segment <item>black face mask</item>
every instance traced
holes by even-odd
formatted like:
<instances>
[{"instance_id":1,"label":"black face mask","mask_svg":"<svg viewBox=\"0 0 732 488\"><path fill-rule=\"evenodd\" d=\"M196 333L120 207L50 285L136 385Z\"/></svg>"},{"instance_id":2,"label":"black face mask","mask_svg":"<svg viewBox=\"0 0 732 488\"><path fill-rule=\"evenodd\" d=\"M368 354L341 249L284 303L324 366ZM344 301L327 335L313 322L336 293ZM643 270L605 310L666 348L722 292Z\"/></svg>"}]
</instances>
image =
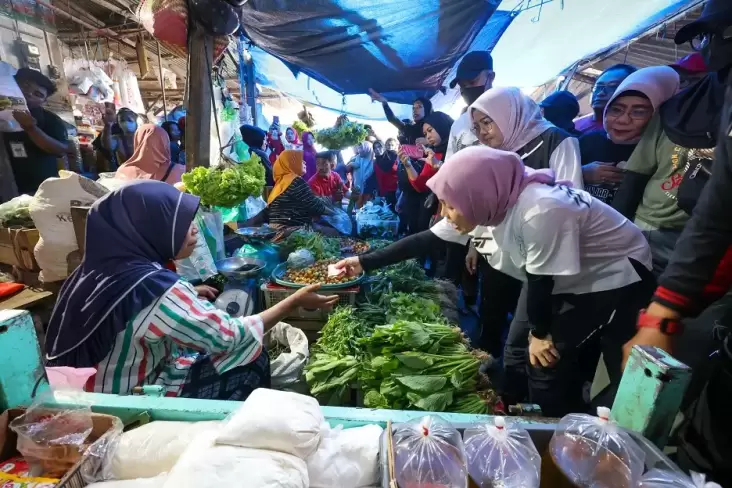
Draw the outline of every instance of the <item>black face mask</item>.
<instances>
[{"instance_id":1,"label":"black face mask","mask_svg":"<svg viewBox=\"0 0 732 488\"><path fill-rule=\"evenodd\" d=\"M460 89L461 95L464 100L468 105L472 105L485 91L485 86L476 86L474 87L468 87Z\"/></svg>"},{"instance_id":2,"label":"black face mask","mask_svg":"<svg viewBox=\"0 0 732 488\"><path fill-rule=\"evenodd\" d=\"M709 43L702 49L701 53L705 61L710 72L719 72L732 65L732 40L724 40L721 35L715 34L712 37Z\"/></svg>"}]
</instances>

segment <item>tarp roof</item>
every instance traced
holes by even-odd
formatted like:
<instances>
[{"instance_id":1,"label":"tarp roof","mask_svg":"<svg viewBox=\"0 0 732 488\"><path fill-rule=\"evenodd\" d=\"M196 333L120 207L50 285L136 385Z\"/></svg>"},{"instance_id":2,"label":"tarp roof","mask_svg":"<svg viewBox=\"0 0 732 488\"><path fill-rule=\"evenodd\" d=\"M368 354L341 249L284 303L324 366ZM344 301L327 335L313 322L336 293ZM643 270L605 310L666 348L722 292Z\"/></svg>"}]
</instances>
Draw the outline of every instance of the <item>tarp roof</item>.
<instances>
[{"instance_id":1,"label":"tarp roof","mask_svg":"<svg viewBox=\"0 0 732 488\"><path fill-rule=\"evenodd\" d=\"M255 46L251 50L260 84L286 93L305 102L368 119L384 119L381 105L372 103L366 92L370 86L384 93L390 100L408 103L419 95L433 95L433 103L437 109L450 108L458 97L457 90L437 91L453 78L458 60L470 50L493 50L496 85L534 87L559 74L580 59L588 58L619 43L624 43L696 4L702 0L534 0L528 1L504 0L496 11L498 0L251 0L245 5L244 30ZM410 116L409 106L396 104L391 105L397 115ZM516 7L540 6L516 14Z\"/></svg>"}]
</instances>

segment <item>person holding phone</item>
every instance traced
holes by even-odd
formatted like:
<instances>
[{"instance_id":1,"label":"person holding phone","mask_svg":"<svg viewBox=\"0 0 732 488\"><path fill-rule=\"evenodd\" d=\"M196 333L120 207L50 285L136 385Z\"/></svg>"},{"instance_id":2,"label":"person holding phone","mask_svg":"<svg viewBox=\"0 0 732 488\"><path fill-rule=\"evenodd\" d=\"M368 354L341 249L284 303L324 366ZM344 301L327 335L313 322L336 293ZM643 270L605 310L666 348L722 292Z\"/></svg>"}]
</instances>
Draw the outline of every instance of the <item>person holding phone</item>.
<instances>
[{"instance_id":1,"label":"person holding phone","mask_svg":"<svg viewBox=\"0 0 732 488\"><path fill-rule=\"evenodd\" d=\"M678 91L680 84L680 77L676 71L666 66L655 66L641 69L628 76L620 85L604 110L604 130L592 132L584 135L580 138L580 148L585 189L596 198L610 205L625 171L620 167L628 161L643 135L654 114L662 104Z\"/></svg>"},{"instance_id":2,"label":"person holding phone","mask_svg":"<svg viewBox=\"0 0 732 488\"><path fill-rule=\"evenodd\" d=\"M114 104L106 106L104 118L105 127L102 133L102 146L114 156L114 164L119 166L126 162L133 154L135 150L135 136L138 126L138 114L127 108L121 108L115 115ZM121 131L115 134L115 125Z\"/></svg>"}]
</instances>

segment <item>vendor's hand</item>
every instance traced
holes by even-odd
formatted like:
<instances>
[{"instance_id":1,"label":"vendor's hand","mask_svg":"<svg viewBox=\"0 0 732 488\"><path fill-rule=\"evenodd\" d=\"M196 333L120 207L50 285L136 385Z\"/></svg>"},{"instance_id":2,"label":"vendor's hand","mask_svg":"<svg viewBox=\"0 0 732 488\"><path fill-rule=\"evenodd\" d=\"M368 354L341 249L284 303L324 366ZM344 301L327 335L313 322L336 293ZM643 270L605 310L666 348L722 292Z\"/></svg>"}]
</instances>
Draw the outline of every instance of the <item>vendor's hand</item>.
<instances>
[{"instance_id":1,"label":"vendor's hand","mask_svg":"<svg viewBox=\"0 0 732 488\"><path fill-rule=\"evenodd\" d=\"M372 101L376 101L382 103L386 103L387 101L385 97L371 88L369 88L369 95L371 96L372 100Z\"/></svg>"},{"instance_id":2,"label":"vendor's hand","mask_svg":"<svg viewBox=\"0 0 732 488\"><path fill-rule=\"evenodd\" d=\"M582 167L583 180L585 184L594 184L603 185L601 184L617 185L621 183L625 172L623 169L616 167L614 163L594 162Z\"/></svg>"},{"instance_id":3,"label":"vendor's hand","mask_svg":"<svg viewBox=\"0 0 732 488\"><path fill-rule=\"evenodd\" d=\"M197 293L199 298L209 300L213 300L217 297L218 293L217 289L207 285L199 285L194 287Z\"/></svg>"},{"instance_id":4,"label":"vendor's hand","mask_svg":"<svg viewBox=\"0 0 732 488\"><path fill-rule=\"evenodd\" d=\"M363 271L360 261L359 257L352 257L341 260L334 265L334 268L339 271L344 270L347 277L354 277L360 275Z\"/></svg>"},{"instance_id":5,"label":"vendor's hand","mask_svg":"<svg viewBox=\"0 0 732 488\"><path fill-rule=\"evenodd\" d=\"M27 111L15 110L12 114L15 119L24 130L27 130L36 126L36 121L34 117Z\"/></svg>"},{"instance_id":6,"label":"vendor's hand","mask_svg":"<svg viewBox=\"0 0 732 488\"><path fill-rule=\"evenodd\" d=\"M550 367L556 364L560 357L559 353L554 346L551 335L547 335L544 339L539 339L530 334L529 335L529 350L530 362L532 367Z\"/></svg>"},{"instance_id":7,"label":"vendor's hand","mask_svg":"<svg viewBox=\"0 0 732 488\"><path fill-rule=\"evenodd\" d=\"M466 268L471 275L475 275L477 271L478 264L479 254L476 248L471 245L465 259Z\"/></svg>"},{"instance_id":8,"label":"vendor's hand","mask_svg":"<svg viewBox=\"0 0 732 488\"><path fill-rule=\"evenodd\" d=\"M323 295L316 293L320 288L322 284L314 284L303 287L293 294L293 298L296 305L308 309L329 309L338 303L339 297L338 295Z\"/></svg>"}]
</instances>

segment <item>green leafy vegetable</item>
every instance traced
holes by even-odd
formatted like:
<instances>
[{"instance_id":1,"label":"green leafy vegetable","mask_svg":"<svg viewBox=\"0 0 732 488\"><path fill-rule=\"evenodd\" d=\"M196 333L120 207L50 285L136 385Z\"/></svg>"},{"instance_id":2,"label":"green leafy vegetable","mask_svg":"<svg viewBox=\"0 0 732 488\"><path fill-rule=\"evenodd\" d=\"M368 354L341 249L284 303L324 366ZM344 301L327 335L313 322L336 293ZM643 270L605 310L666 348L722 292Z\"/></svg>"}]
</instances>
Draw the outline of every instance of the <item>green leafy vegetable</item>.
<instances>
[{"instance_id":1,"label":"green leafy vegetable","mask_svg":"<svg viewBox=\"0 0 732 488\"><path fill-rule=\"evenodd\" d=\"M189 172L182 175L182 180L186 187L186 191L200 197L202 205L211 206L232 207L242 204L249 196L261 196L265 182L265 170L259 158L255 153L247 160L227 169L198 167Z\"/></svg>"},{"instance_id":2,"label":"green leafy vegetable","mask_svg":"<svg viewBox=\"0 0 732 488\"><path fill-rule=\"evenodd\" d=\"M358 145L365 140L368 134L366 129L362 124L346 120L335 127L316 131L314 135L317 143L330 150L340 150Z\"/></svg>"},{"instance_id":3,"label":"green leafy vegetable","mask_svg":"<svg viewBox=\"0 0 732 488\"><path fill-rule=\"evenodd\" d=\"M304 132L306 132L311 130L308 126L307 124L300 120L295 120L292 124L292 128L297 132L299 137L302 138L303 131Z\"/></svg>"},{"instance_id":4,"label":"green leafy vegetable","mask_svg":"<svg viewBox=\"0 0 732 488\"><path fill-rule=\"evenodd\" d=\"M307 249L313 254L316 260L329 259L339 257L341 253L341 239L328 237L313 231L301 229L294 232L284 240L280 246L287 254L299 249Z\"/></svg>"}]
</instances>

